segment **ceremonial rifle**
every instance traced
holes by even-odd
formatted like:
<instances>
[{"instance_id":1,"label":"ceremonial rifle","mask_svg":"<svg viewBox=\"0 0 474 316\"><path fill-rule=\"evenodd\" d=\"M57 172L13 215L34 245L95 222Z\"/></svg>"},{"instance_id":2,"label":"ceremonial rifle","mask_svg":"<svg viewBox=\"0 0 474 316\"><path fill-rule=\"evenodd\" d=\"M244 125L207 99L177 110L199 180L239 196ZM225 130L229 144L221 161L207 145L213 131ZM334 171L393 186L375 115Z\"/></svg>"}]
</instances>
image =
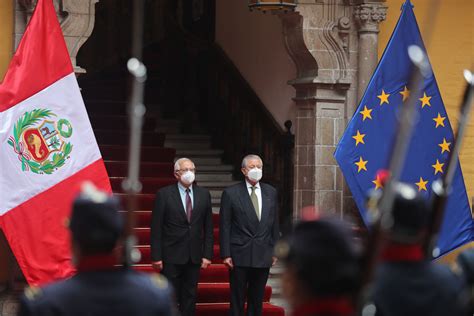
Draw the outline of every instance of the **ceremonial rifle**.
<instances>
[{"instance_id":1,"label":"ceremonial rifle","mask_svg":"<svg viewBox=\"0 0 474 316\"><path fill-rule=\"evenodd\" d=\"M384 187L381 195L372 197L369 201L368 206L368 212L371 221L371 225L364 257L362 262L361 281L360 288L356 296L356 302L359 307L362 307L366 301L369 293L369 289L380 252L386 239L386 234L392 228L393 222L392 212L395 195L394 186L398 183L409 147L412 131L418 118L418 114L416 110L416 104L425 78L428 78L431 74L431 69L426 55L420 47L413 45L408 48L408 54L413 66L413 70L409 82L409 90L413 92L409 95L407 102L402 105L400 112L395 142L392 153L390 156L389 168L385 175Z\"/></svg>"},{"instance_id":2,"label":"ceremonial rifle","mask_svg":"<svg viewBox=\"0 0 474 316\"><path fill-rule=\"evenodd\" d=\"M142 56L143 34L144 6L144 0L133 0L132 40L132 57L128 60L127 65L128 70L131 76L131 93L127 108L129 118L130 136L129 142L128 169L128 173L127 177L122 183L122 187L127 194L127 212L124 236L123 257L123 263L125 267L129 267L140 259L140 253L134 247L137 241L133 231L135 224L135 212L137 209L137 195L142 189L142 185L139 179L141 146L143 119L146 111L143 101L144 97L144 89L147 71L145 65L141 62Z\"/></svg>"},{"instance_id":3,"label":"ceremonial rifle","mask_svg":"<svg viewBox=\"0 0 474 316\"><path fill-rule=\"evenodd\" d=\"M446 169L441 178L434 182L432 186L433 194L428 230L424 244L424 248L425 255L429 258L434 258L439 256L440 252L436 245L444 215L445 207L450 193L455 173L458 166L458 156L462 142L469 120L468 120L472 105L472 100L474 92L474 76L472 72L468 70L464 70L464 77L466 81L466 85L460 109L460 118L457 130L453 140L453 147L449 155Z\"/></svg>"}]
</instances>

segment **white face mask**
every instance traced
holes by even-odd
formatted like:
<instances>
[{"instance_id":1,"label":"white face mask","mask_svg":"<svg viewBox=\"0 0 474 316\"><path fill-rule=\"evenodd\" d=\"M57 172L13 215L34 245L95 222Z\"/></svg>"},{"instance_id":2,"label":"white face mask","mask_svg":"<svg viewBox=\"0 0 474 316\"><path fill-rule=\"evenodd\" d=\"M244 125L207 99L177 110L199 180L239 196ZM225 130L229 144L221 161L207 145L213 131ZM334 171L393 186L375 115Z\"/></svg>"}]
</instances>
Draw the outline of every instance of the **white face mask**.
<instances>
[{"instance_id":1,"label":"white face mask","mask_svg":"<svg viewBox=\"0 0 474 316\"><path fill-rule=\"evenodd\" d=\"M248 178L253 181L258 182L262 177L262 169L256 168L257 167L250 169L247 174Z\"/></svg>"},{"instance_id":2,"label":"white face mask","mask_svg":"<svg viewBox=\"0 0 474 316\"><path fill-rule=\"evenodd\" d=\"M193 183L195 179L195 174L191 171L187 171L181 175L181 181L186 184L188 184L188 185Z\"/></svg>"}]
</instances>

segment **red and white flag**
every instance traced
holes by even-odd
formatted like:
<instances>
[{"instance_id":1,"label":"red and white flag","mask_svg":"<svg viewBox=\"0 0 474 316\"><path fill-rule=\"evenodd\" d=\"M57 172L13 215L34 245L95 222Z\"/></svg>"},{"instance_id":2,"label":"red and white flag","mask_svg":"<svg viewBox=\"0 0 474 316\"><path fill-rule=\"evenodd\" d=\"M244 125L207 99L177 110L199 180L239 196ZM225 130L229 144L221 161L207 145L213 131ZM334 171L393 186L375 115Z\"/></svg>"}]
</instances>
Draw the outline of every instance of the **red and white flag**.
<instances>
[{"instance_id":1,"label":"red and white flag","mask_svg":"<svg viewBox=\"0 0 474 316\"><path fill-rule=\"evenodd\" d=\"M0 225L19 264L29 284L37 285L70 276L75 272L71 262L70 239L67 226L73 198L78 193L80 184L85 180L90 180L99 188L110 191L110 184L100 152L89 121L52 0L39 0L36 8L0 87Z\"/></svg>"}]
</instances>

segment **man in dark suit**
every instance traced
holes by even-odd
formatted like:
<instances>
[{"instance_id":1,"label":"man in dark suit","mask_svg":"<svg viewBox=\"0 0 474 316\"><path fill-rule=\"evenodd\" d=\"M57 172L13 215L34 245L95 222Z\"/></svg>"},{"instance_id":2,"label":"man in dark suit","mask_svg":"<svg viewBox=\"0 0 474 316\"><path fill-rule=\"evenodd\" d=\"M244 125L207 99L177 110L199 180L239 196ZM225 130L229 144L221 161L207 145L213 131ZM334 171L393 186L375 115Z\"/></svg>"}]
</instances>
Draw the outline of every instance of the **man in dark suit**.
<instances>
[{"instance_id":1,"label":"man in dark suit","mask_svg":"<svg viewBox=\"0 0 474 316\"><path fill-rule=\"evenodd\" d=\"M260 157L256 155L248 155L243 159L241 170L245 177L245 181L228 188L223 192L220 211L220 254L230 271L231 303L231 315L238 316L243 315L245 299L247 296L247 315L261 315L265 288L270 268L278 260L273 255L273 248L279 237L277 194L275 188L267 184L259 182L262 176L263 163Z\"/></svg>"},{"instance_id":2,"label":"man in dark suit","mask_svg":"<svg viewBox=\"0 0 474 316\"><path fill-rule=\"evenodd\" d=\"M186 316L195 314L196 297L200 268L206 269L211 263L213 251L213 232L211 199L209 191L194 184L195 174L195 167L193 162L185 157L177 160L174 167L175 176L179 183L165 187L158 191L152 215L151 232L151 245L152 265L157 270L161 270L174 286L181 315Z\"/></svg>"}]
</instances>

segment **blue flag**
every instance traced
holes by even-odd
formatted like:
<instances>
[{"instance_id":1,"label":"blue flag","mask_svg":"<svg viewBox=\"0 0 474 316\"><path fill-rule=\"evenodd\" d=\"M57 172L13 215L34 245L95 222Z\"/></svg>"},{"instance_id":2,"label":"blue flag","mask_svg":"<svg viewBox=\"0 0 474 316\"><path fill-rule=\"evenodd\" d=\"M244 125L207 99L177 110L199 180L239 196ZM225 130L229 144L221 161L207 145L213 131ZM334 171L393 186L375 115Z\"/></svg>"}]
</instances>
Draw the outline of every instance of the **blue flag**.
<instances>
[{"instance_id":1,"label":"blue flag","mask_svg":"<svg viewBox=\"0 0 474 316\"><path fill-rule=\"evenodd\" d=\"M370 81L361 101L335 151L335 156L362 216L367 224L366 202L367 194L371 189L381 190L381 184L376 171L387 169L397 127L397 115L410 93L408 83L413 68L407 52L409 45L416 45L425 50L410 1L407 0L403 6L401 15L380 61ZM448 156L453 146L453 132L433 73L429 78L425 79L421 87L420 95L415 105L418 113L418 121L414 128L400 181L412 184L428 198L431 194L431 184L445 172ZM449 197L438 243L441 255L473 240L474 226L460 165L458 164L451 193Z\"/></svg>"}]
</instances>

